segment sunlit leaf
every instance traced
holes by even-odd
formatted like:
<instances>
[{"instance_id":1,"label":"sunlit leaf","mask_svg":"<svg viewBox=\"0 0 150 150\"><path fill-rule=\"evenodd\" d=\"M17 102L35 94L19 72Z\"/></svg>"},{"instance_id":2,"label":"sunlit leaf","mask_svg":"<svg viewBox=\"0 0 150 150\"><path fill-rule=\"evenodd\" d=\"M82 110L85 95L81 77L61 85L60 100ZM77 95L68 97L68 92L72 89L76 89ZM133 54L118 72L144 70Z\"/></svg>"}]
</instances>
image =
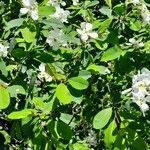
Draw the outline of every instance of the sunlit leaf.
<instances>
[{"instance_id":1,"label":"sunlit leaf","mask_svg":"<svg viewBox=\"0 0 150 150\"><path fill-rule=\"evenodd\" d=\"M88 81L81 77L73 77L68 80L68 81L70 85L74 88L79 90L83 90L87 88L88 88L89 83L88 82Z\"/></svg>"},{"instance_id":2,"label":"sunlit leaf","mask_svg":"<svg viewBox=\"0 0 150 150\"><path fill-rule=\"evenodd\" d=\"M72 99L71 95L66 85L62 83L58 85L56 89L56 96L60 102L64 104L68 104L71 103Z\"/></svg>"},{"instance_id":3,"label":"sunlit leaf","mask_svg":"<svg viewBox=\"0 0 150 150\"><path fill-rule=\"evenodd\" d=\"M10 103L10 98L8 90L0 85L0 109L4 109L7 108Z\"/></svg>"},{"instance_id":4,"label":"sunlit leaf","mask_svg":"<svg viewBox=\"0 0 150 150\"><path fill-rule=\"evenodd\" d=\"M97 114L96 115L94 118L93 123L93 127L96 129L100 129L106 126L110 119L112 114L112 108L107 108L102 110Z\"/></svg>"},{"instance_id":5,"label":"sunlit leaf","mask_svg":"<svg viewBox=\"0 0 150 150\"><path fill-rule=\"evenodd\" d=\"M8 117L10 119L22 119L27 117L33 113L32 109L24 109L20 111L15 111L9 114Z\"/></svg>"}]
</instances>

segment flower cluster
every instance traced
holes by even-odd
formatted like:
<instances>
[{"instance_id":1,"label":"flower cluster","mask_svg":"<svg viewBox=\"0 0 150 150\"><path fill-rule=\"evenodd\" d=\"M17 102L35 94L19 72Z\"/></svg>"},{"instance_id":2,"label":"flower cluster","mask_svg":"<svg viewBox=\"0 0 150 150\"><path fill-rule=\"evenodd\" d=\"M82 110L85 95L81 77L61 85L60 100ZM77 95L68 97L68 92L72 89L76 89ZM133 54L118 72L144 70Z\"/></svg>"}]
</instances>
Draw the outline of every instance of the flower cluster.
<instances>
[{"instance_id":1,"label":"flower cluster","mask_svg":"<svg viewBox=\"0 0 150 150\"><path fill-rule=\"evenodd\" d=\"M73 5L78 5L79 1L80 0L73 0Z\"/></svg>"},{"instance_id":2,"label":"flower cluster","mask_svg":"<svg viewBox=\"0 0 150 150\"><path fill-rule=\"evenodd\" d=\"M140 4L140 1L138 0L128 0L127 3L132 3L134 5Z\"/></svg>"},{"instance_id":3,"label":"flower cluster","mask_svg":"<svg viewBox=\"0 0 150 150\"><path fill-rule=\"evenodd\" d=\"M0 43L0 57L7 57L8 51L7 49L10 47L4 45Z\"/></svg>"},{"instance_id":4,"label":"flower cluster","mask_svg":"<svg viewBox=\"0 0 150 150\"><path fill-rule=\"evenodd\" d=\"M61 5L64 6L67 4L63 1L61 0L49 0L47 4L47 5L51 5L55 7L55 11L54 14L51 14L50 17L55 18L59 20L63 23L66 22L64 23L68 23L67 19L70 13L68 10L63 10L65 9L61 8Z\"/></svg>"},{"instance_id":5,"label":"flower cluster","mask_svg":"<svg viewBox=\"0 0 150 150\"><path fill-rule=\"evenodd\" d=\"M125 43L129 46L132 46L136 48L141 48L145 45L144 44L141 39L136 40L135 38L130 38L129 41L129 43Z\"/></svg>"},{"instance_id":6,"label":"flower cluster","mask_svg":"<svg viewBox=\"0 0 150 150\"><path fill-rule=\"evenodd\" d=\"M29 13L30 14L32 19L34 20L38 20L38 6L35 0L22 0L23 8L20 9L20 14L23 15Z\"/></svg>"},{"instance_id":7,"label":"flower cluster","mask_svg":"<svg viewBox=\"0 0 150 150\"><path fill-rule=\"evenodd\" d=\"M40 73L38 74L38 78L41 80L45 79L45 81L50 82L52 81L52 77L46 72L46 67L44 63L42 63L41 65L40 63L39 69Z\"/></svg>"},{"instance_id":8,"label":"flower cluster","mask_svg":"<svg viewBox=\"0 0 150 150\"><path fill-rule=\"evenodd\" d=\"M141 11L141 15L143 19L145 22L145 23L150 24L150 12L145 4L142 4Z\"/></svg>"},{"instance_id":9,"label":"flower cluster","mask_svg":"<svg viewBox=\"0 0 150 150\"><path fill-rule=\"evenodd\" d=\"M66 22L64 23L68 23L67 19L70 13L68 10L65 10L59 6L56 6L55 8L56 10L54 14L50 15L50 17L55 18L59 20L63 23Z\"/></svg>"},{"instance_id":10,"label":"flower cluster","mask_svg":"<svg viewBox=\"0 0 150 150\"><path fill-rule=\"evenodd\" d=\"M138 71L138 74L133 76L132 83L132 88L128 89L124 91L123 90L123 94L128 93L132 94L132 101L137 104L140 108L144 116L145 116L145 112L150 109L149 108L149 107L147 103L148 101L150 104L150 71L148 69L144 68L140 71Z\"/></svg>"},{"instance_id":11,"label":"flower cluster","mask_svg":"<svg viewBox=\"0 0 150 150\"><path fill-rule=\"evenodd\" d=\"M47 3L48 7L50 5L55 6L59 6L60 5L65 6L67 4L62 0L49 0Z\"/></svg>"},{"instance_id":12,"label":"flower cluster","mask_svg":"<svg viewBox=\"0 0 150 150\"><path fill-rule=\"evenodd\" d=\"M92 31L93 26L92 25L91 23L83 22L82 22L80 26L81 26L81 29L77 29L78 34L80 34L81 38L82 41L86 42L90 37L93 38L97 38L98 36L98 34L97 33Z\"/></svg>"},{"instance_id":13,"label":"flower cluster","mask_svg":"<svg viewBox=\"0 0 150 150\"><path fill-rule=\"evenodd\" d=\"M64 35L63 31L57 28L56 28L50 31L46 41L49 45L49 46L53 47L54 50L57 50L59 46L65 46L68 44L64 41L64 37L63 39Z\"/></svg>"},{"instance_id":14,"label":"flower cluster","mask_svg":"<svg viewBox=\"0 0 150 150\"><path fill-rule=\"evenodd\" d=\"M97 144L98 143L95 131L91 129L89 131L88 129L88 134L87 141L90 147L95 147Z\"/></svg>"},{"instance_id":15,"label":"flower cluster","mask_svg":"<svg viewBox=\"0 0 150 150\"><path fill-rule=\"evenodd\" d=\"M139 5L138 9L139 7L139 11L141 11L141 15L143 19L146 24L150 24L150 12L147 7L145 3L139 0L127 0L127 4L132 3L134 5Z\"/></svg>"}]
</instances>

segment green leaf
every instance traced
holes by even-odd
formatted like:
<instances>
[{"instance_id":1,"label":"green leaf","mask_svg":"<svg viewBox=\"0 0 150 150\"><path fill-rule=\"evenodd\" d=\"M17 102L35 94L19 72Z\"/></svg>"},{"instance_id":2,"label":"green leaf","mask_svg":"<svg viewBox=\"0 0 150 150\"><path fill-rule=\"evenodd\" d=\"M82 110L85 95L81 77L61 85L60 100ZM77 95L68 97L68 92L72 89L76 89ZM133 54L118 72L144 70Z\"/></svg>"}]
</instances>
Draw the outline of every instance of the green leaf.
<instances>
[{"instance_id":1,"label":"green leaf","mask_svg":"<svg viewBox=\"0 0 150 150\"><path fill-rule=\"evenodd\" d=\"M5 140L4 144L6 144L6 145L11 142L11 138L8 133L4 130L0 131L0 133L4 136Z\"/></svg>"},{"instance_id":2,"label":"green leaf","mask_svg":"<svg viewBox=\"0 0 150 150\"><path fill-rule=\"evenodd\" d=\"M43 17L47 17L54 12L55 12L55 11L54 7L50 6L40 6L39 9L38 13L39 11L39 16Z\"/></svg>"},{"instance_id":3,"label":"green leaf","mask_svg":"<svg viewBox=\"0 0 150 150\"><path fill-rule=\"evenodd\" d=\"M14 58L20 59L24 57L26 57L26 53L23 48L16 48L12 50L11 53Z\"/></svg>"},{"instance_id":4,"label":"green leaf","mask_svg":"<svg viewBox=\"0 0 150 150\"><path fill-rule=\"evenodd\" d=\"M20 30L23 37L26 42L29 43L33 42L35 39L36 33L34 29L33 32L30 28L26 27L22 29L20 29Z\"/></svg>"},{"instance_id":5,"label":"green leaf","mask_svg":"<svg viewBox=\"0 0 150 150\"><path fill-rule=\"evenodd\" d=\"M131 18L130 23L130 29L134 31L139 31L142 27L142 23L141 22L137 20L132 20Z\"/></svg>"},{"instance_id":6,"label":"green leaf","mask_svg":"<svg viewBox=\"0 0 150 150\"><path fill-rule=\"evenodd\" d=\"M146 150L146 144L144 140L140 137L138 137L132 144L132 146L133 150Z\"/></svg>"},{"instance_id":7,"label":"green leaf","mask_svg":"<svg viewBox=\"0 0 150 150\"><path fill-rule=\"evenodd\" d=\"M10 98L9 93L7 89L1 86L0 87L0 109L3 109L7 108L10 103Z\"/></svg>"},{"instance_id":8,"label":"green leaf","mask_svg":"<svg viewBox=\"0 0 150 150\"><path fill-rule=\"evenodd\" d=\"M42 99L38 97L34 97L32 101L33 101L34 104L37 109L44 110L45 108L45 104L42 100Z\"/></svg>"},{"instance_id":9,"label":"green leaf","mask_svg":"<svg viewBox=\"0 0 150 150\"><path fill-rule=\"evenodd\" d=\"M112 5L112 0L105 0L106 3L111 9Z\"/></svg>"},{"instance_id":10,"label":"green leaf","mask_svg":"<svg viewBox=\"0 0 150 150\"><path fill-rule=\"evenodd\" d=\"M6 63L2 60L0 60L0 70L5 77L6 75L7 77L8 73L6 69Z\"/></svg>"},{"instance_id":11,"label":"green leaf","mask_svg":"<svg viewBox=\"0 0 150 150\"><path fill-rule=\"evenodd\" d=\"M42 20L42 24L43 22L45 24L47 29L49 29L49 27L58 28L63 28L64 26L64 25L60 20L53 18L52 18L48 20Z\"/></svg>"},{"instance_id":12,"label":"green leaf","mask_svg":"<svg viewBox=\"0 0 150 150\"><path fill-rule=\"evenodd\" d=\"M93 123L93 127L96 129L100 129L106 126L110 119L112 114L112 108L106 108L108 109L104 109L97 114L96 115L94 118Z\"/></svg>"},{"instance_id":13,"label":"green leaf","mask_svg":"<svg viewBox=\"0 0 150 150\"><path fill-rule=\"evenodd\" d=\"M56 89L56 96L60 102L64 104L68 104L71 103L72 99L71 95L67 87L67 86L62 83L58 85Z\"/></svg>"},{"instance_id":14,"label":"green leaf","mask_svg":"<svg viewBox=\"0 0 150 150\"><path fill-rule=\"evenodd\" d=\"M14 86L10 86L7 88L9 92L11 97L17 97L17 94L20 94L25 95L26 94L25 90L22 86L18 85L12 85Z\"/></svg>"},{"instance_id":15,"label":"green leaf","mask_svg":"<svg viewBox=\"0 0 150 150\"><path fill-rule=\"evenodd\" d=\"M60 120L67 124L69 124L70 127L75 127L76 124L75 123L73 117L73 115L68 114L64 113L61 113Z\"/></svg>"},{"instance_id":16,"label":"green leaf","mask_svg":"<svg viewBox=\"0 0 150 150\"><path fill-rule=\"evenodd\" d=\"M101 59L101 61L108 61L113 60L120 57L123 53L123 51L117 46L113 46L115 47L110 48L103 53Z\"/></svg>"},{"instance_id":17,"label":"green leaf","mask_svg":"<svg viewBox=\"0 0 150 150\"><path fill-rule=\"evenodd\" d=\"M117 5L113 8L113 9L116 14L120 16L123 15L123 14L125 10L124 4L119 4Z\"/></svg>"},{"instance_id":18,"label":"green leaf","mask_svg":"<svg viewBox=\"0 0 150 150\"><path fill-rule=\"evenodd\" d=\"M44 63L50 63L54 62L54 60L53 56L48 53L43 52L41 53L37 53L35 56L37 59Z\"/></svg>"},{"instance_id":19,"label":"green leaf","mask_svg":"<svg viewBox=\"0 0 150 150\"><path fill-rule=\"evenodd\" d=\"M47 126L50 132L55 138L59 138L67 140L70 140L71 139L73 134L71 129L70 129L69 125L65 124L64 122L58 121L51 121Z\"/></svg>"},{"instance_id":20,"label":"green leaf","mask_svg":"<svg viewBox=\"0 0 150 150\"><path fill-rule=\"evenodd\" d=\"M109 18L111 16L112 12L112 11L109 7L105 6L104 5L101 9L100 7L100 12L103 14L108 16Z\"/></svg>"},{"instance_id":21,"label":"green leaf","mask_svg":"<svg viewBox=\"0 0 150 150\"><path fill-rule=\"evenodd\" d=\"M24 19L22 18L18 18L20 19L15 19L10 21L6 23L6 29L9 30L12 28L16 27L20 27L23 23Z\"/></svg>"},{"instance_id":22,"label":"green leaf","mask_svg":"<svg viewBox=\"0 0 150 150\"><path fill-rule=\"evenodd\" d=\"M116 127L116 122L113 120L109 125L107 128L107 129L104 130L104 141L106 145L106 147L110 148L111 144L113 144L116 138L116 136L114 132L117 126Z\"/></svg>"},{"instance_id":23,"label":"green leaf","mask_svg":"<svg viewBox=\"0 0 150 150\"><path fill-rule=\"evenodd\" d=\"M89 84L88 81L87 82L84 78L80 77L72 77L74 78L70 78L68 81L70 85L74 88L79 90L83 90L87 88Z\"/></svg>"},{"instance_id":24,"label":"green leaf","mask_svg":"<svg viewBox=\"0 0 150 150\"><path fill-rule=\"evenodd\" d=\"M72 135L72 131L69 126L70 125L68 125L64 123L59 121L58 123L57 121L57 132L60 138L67 139L65 140L70 140L71 139L73 134Z\"/></svg>"},{"instance_id":25,"label":"green leaf","mask_svg":"<svg viewBox=\"0 0 150 150\"><path fill-rule=\"evenodd\" d=\"M86 80L90 78L91 76L91 72L90 72L86 70L81 70L83 71L79 71L79 76L85 79Z\"/></svg>"},{"instance_id":26,"label":"green leaf","mask_svg":"<svg viewBox=\"0 0 150 150\"><path fill-rule=\"evenodd\" d=\"M88 66L86 70L92 70L96 72L98 72L103 75L104 75L110 72L106 67L97 65L96 64L92 64Z\"/></svg>"},{"instance_id":27,"label":"green leaf","mask_svg":"<svg viewBox=\"0 0 150 150\"><path fill-rule=\"evenodd\" d=\"M85 8L93 7L94 6L99 4L99 1L95 0L91 1L85 1Z\"/></svg>"},{"instance_id":28,"label":"green leaf","mask_svg":"<svg viewBox=\"0 0 150 150\"><path fill-rule=\"evenodd\" d=\"M10 119L20 119L25 118L32 114L33 113L32 109L24 109L20 111L16 111L9 114L8 117Z\"/></svg>"},{"instance_id":29,"label":"green leaf","mask_svg":"<svg viewBox=\"0 0 150 150\"><path fill-rule=\"evenodd\" d=\"M73 150L90 150L90 148L88 148L87 144L83 143L77 143L73 144Z\"/></svg>"},{"instance_id":30,"label":"green leaf","mask_svg":"<svg viewBox=\"0 0 150 150\"><path fill-rule=\"evenodd\" d=\"M99 30L98 30L100 34L105 32L106 30L107 29L108 29L113 19L113 17L111 17L109 18L104 21L99 23Z\"/></svg>"}]
</instances>

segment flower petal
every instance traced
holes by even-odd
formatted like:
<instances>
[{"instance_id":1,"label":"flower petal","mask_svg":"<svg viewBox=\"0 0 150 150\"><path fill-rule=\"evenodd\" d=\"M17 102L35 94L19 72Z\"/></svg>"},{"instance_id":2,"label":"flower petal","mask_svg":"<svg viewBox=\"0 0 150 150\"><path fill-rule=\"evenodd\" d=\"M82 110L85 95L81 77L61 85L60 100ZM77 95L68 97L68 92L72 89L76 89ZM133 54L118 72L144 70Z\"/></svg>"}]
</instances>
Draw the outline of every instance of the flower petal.
<instances>
[{"instance_id":1,"label":"flower petal","mask_svg":"<svg viewBox=\"0 0 150 150\"><path fill-rule=\"evenodd\" d=\"M93 27L94 26L90 23L86 23L86 31L91 31Z\"/></svg>"},{"instance_id":2,"label":"flower petal","mask_svg":"<svg viewBox=\"0 0 150 150\"><path fill-rule=\"evenodd\" d=\"M96 38L98 38L98 34L96 32L92 32L88 34L89 36L95 39Z\"/></svg>"},{"instance_id":3,"label":"flower petal","mask_svg":"<svg viewBox=\"0 0 150 150\"><path fill-rule=\"evenodd\" d=\"M31 11L31 18L34 20L38 20L38 11L35 9Z\"/></svg>"},{"instance_id":4,"label":"flower petal","mask_svg":"<svg viewBox=\"0 0 150 150\"><path fill-rule=\"evenodd\" d=\"M21 14L27 14L29 10L28 8L21 8L20 11Z\"/></svg>"}]
</instances>

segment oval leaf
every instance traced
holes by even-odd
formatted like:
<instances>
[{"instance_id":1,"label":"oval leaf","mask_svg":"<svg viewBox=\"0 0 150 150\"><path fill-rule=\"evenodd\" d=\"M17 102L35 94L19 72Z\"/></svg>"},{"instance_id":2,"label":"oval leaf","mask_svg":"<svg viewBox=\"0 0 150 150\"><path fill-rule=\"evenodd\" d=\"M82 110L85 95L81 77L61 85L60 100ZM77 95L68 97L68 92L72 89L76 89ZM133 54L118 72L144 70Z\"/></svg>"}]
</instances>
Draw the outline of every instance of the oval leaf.
<instances>
[{"instance_id":1,"label":"oval leaf","mask_svg":"<svg viewBox=\"0 0 150 150\"><path fill-rule=\"evenodd\" d=\"M90 147L89 149L86 143L76 143L74 144L73 145L73 150L90 150Z\"/></svg>"},{"instance_id":2,"label":"oval leaf","mask_svg":"<svg viewBox=\"0 0 150 150\"><path fill-rule=\"evenodd\" d=\"M17 94L20 94L25 95L26 94L25 90L22 86L18 85L12 85L14 86L9 86L8 89L9 92L11 97L17 97Z\"/></svg>"},{"instance_id":3,"label":"oval leaf","mask_svg":"<svg viewBox=\"0 0 150 150\"><path fill-rule=\"evenodd\" d=\"M20 29L20 30L23 37L26 42L29 43L33 42L35 40L36 32L34 28L33 32L30 28L24 27L26 28Z\"/></svg>"},{"instance_id":4,"label":"oval leaf","mask_svg":"<svg viewBox=\"0 0 150 150\"><path fill-rule=\"evenodd\" d=\"M7 108L10 103L10 97L8 91L8 90L1 86L0 87L0 109L4 109Z\"/></svg>"},{"instance_id":5,"label":"oval leaf","mask_svg":"<svg viewBox=\"0 0 150 150\"><path fill-rule=\"evenodd\" d=\"M115 120L113 120L109 125L107 128L107 129L104 130L104 140L106 147L110 148L111 146L114 142L116 138L116 136L114 132L117 127Z\"/></svg>"},{"instance_id":6,"label":"oval leaf","mask_svg":"<svg viewBox=\"0 0 150 150\"><path fill-rule=\"evenodd\" d=\"M8 118L11 119L20 119L25 118L32 114L32 110L30 109L24 109L24 110L13 112L8 115Z\"/></svg>"},{"instance_id":7,"label":"oval leaf","mask_svg":"<svg viewBox=\"0 0 150 150\"><path fill-rule=\"evenodd\" d=\"M72 77L74 78L70 78L68 81L70 85L74 88L79 90L83 90L87 88L89 84L88 81L87 81L81 77Z\"/></svg>"},{"instance_id":8,"label":"oval leaf","mask_svg":"<svg viewBox=\"0 0 150 150\"><path fill-rule=\"evenodd\" d=\"M86 70L92 70L96 72L98 72L103 75L110 73L109 69L103 66L101 66L94 64L92 64L88 66Z\"/></svg>"},{"instance_id":9,"label":"oval leaf","mask_svg":"<svg viewBox=\"0 0 150 150\"><path fill-rule=\"evenodd\" d=\"M112 108L106 108L108 109L104 109L97 114L96 115L94 118L93 123L93 127L96 129L101 129L102 128L107 124L111 117L112 113Z\"/></svg>"},{"instance_id":10,"label":"oval leaf","mask_svg":"<svg viewBox=\"0 0 150 150\"><path fill-rule=\"evenodd\" d=\"M110 48L104 52L102 56L101 61L108 61L113 60L119 57L123 54L123 52L119 47L115 46L111 48Z\"/></svg>"},{"instance_id":11,"label":"oval leaf","mask_svg":"<svg viewBox=\"0 0 150 150\"><path fill-rule=\"evenodd\" d=\"M66 104L70 103L72 100L71 95L67 87L67 86L62 83L58 85L56 89L56 96L61 103Z\"/></svg>"}]
</instances>

